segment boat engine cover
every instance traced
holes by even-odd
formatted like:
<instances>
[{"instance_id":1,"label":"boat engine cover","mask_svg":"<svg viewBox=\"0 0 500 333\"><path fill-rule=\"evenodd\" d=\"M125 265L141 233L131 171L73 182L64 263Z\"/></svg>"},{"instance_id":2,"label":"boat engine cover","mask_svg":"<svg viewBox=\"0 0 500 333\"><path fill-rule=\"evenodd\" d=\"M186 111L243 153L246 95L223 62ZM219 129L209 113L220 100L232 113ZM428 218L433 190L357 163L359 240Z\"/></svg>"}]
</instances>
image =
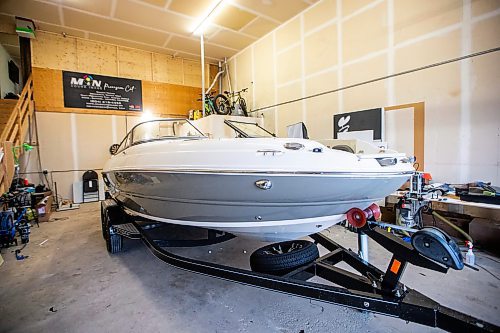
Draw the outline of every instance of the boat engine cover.
<instances>
[{"instance_id":1,"label":"boat engine cover","mask_svg":"<svg viewBox=\"0 0 500 333\"><path fill-rule=\"evenodd\" d=\"M452 238L443 231L434 227L425 227L412 235L411 240L412 245L419 253L428 258L456 270L460 270L464 267L462 255L458 246Z\"/></svg>"}]
</instances>

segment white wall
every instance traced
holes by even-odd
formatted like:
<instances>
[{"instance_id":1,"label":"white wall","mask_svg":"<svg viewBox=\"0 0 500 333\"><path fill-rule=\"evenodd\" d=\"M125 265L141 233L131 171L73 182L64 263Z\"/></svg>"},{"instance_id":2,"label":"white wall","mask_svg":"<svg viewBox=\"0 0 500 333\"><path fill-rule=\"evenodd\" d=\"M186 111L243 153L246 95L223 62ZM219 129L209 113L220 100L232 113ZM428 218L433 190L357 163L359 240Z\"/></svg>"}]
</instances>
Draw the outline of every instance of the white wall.
<instances>
[{"instance_id":1,"label":"white wall","mask_svg":"<svg viewBox=\"0 0 500 333\"><path fill-rule=\"evenodd\" d=\"M234 56L228 62L234 90L249 87L248 104L252 109L260 108L319 93L343 88L339 91L281 106L267 108L257 113L264 115L266 126L281 136L286 135L286 126L301 121L306 123L311 138L331 138L333 134L333 115L338 113L425 101L425 170L431 173L435 180L455 183L482 180L500 184L500 52L495 52L350 88L342 89L348 86L500 47L500 1L478 0L448 0L430 1L408 0L321 0Z\"/></svg>"},{"instance_id":2,"label":"white wall","mask_svg":"<svg viewBox=\"0 0 500 333\"><path fill-rule=\"evenodd\" d=\"M141 117L128 117L124 116L45 112L36 112L36 116L38 128L41 169L49 172L49 185L54 191L53 184L57 182L58 195L65 199L73 199L72 191L73 183L80 181L84 171L89 170L96 170L100 175L100 170L110 156L109 147L114 143L120 143L127 132L135 125L141 121ZM23 172L31 173L26 176L31 182L40 183L41 175L35 173L41 171L39 166L37 149L25 154L22 160Z\"/></svg>"}]
</instances>

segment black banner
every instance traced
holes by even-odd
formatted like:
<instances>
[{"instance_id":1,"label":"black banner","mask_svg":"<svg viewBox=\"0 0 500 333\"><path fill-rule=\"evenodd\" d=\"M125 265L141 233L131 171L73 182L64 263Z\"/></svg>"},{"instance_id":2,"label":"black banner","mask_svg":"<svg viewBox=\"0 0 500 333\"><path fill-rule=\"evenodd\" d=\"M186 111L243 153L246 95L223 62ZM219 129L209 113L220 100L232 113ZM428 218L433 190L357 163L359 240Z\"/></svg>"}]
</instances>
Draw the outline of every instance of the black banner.
<instances>
[{"instance_id":1,"label":"black banner","mask_svg":"<svg viewBox=\"0 0 500 333\"><path fill-rule=\"evenodd\" d=\"M382 111L381 107L376 109L373 109L353 112L334 115L334 139L338 139L338 133L345 132L350 132L368 130L373 130L373 140L382 140Z\"/></svg>"},{"instance_id":2,"label":"black banner","mask_svg":"<svg viewBox=\"0 0 500 333\"><path fill-rule=\"evenodd\" d=\"M98 75L74 72L63 71L64 106L72 108L98 109L128 111L142 111L142 88L140 80L127 79Z\"/></svg>"}]
</instances>

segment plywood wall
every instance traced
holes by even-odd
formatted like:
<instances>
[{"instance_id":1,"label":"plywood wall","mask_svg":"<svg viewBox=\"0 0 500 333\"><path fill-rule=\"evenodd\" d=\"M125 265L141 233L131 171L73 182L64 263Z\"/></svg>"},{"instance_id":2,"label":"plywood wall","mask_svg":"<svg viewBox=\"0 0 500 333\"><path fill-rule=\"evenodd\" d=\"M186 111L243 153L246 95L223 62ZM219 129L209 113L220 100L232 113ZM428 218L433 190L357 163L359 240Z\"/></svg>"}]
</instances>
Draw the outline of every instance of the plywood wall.
<instances>
[{"instance_id":1,"label":"plywood wall","mask_svg":"<svg viewBox=\"0 0 500 333\"><path fill-rule=\"evenodd\" d=\"M61 70L65 70L143 80L143 108L155 114L167 116L186 116L190 109L202 108L196 100L201 92L201 63L196 60L177 58L167 55L72 37L64 37L60 35L44 32L40 32L32 43L33 58L32 58L35 89L36 106L38 111L46 111L109 114L123 114L123 112L100 110L72 109L64 108L63 103ZM217 66L207 63L205 68L206 72L205 86L209 87L217 72ZM127 113L132 116L138 113Z\"/></svg>"},{"instance_id":2,"label":"plywood wall","mask_svg":"<svg viewBox=\"0 0 500 333\"><path fill-rule=\"evenodd\" d=\"M143 108L153 114L157 114L164 117L175 116L180 116L187 117L187 111L200 108L200 102L197 101L201 93L201 88L162 83L157 82L143 81L142 90L143 88Z\"/></svg>"},{"instance_id":3,"label":"plywood wall","mask_svg":"<svg viewBox=\"0 0 500 333\"><path fill-rule=\"evenodd\" d=\"M277 107L266 108L253 114L265 117L265 123L281 136L286 136L286 126L298 121L305 121L312 139L331 138L333 134L333 115L337 113L425 101L425 169L433 174L435 180L449 182L468 182L480 179L500 184L500 118L499 105L500 51L396 77L344 89L352 85L498 47L500 43L500 2L485 0L400 1L382 0L349 1L343 0L321 0L231 58L228 62L234 91L250 87L247 104L256 109L323 92L340 89L336 92ZM223 82L227 90L227 78Z\"/></svg>"},{"instance_id":4,"label":"plywood wall","mask_svg":"<svg viewBox=\"0 0 500 333\"><path fill-rule=\"evenodd\" d=\"M142 85L143 109L155 115L166 117L186 117L189 111L200 107L199 102L196 101L201 93L201 89L196 87L148 81L143 80ZM64 107L64 102L62 82L62 70L48 69L33 67L33 73L34 97L36 110L40 112L44 111L53 112L67 112L93 114L122 115L140 115L140 112L129 112L105 110L77 109Z\"/></svg>"},{"instance_id":5,"label":"plywood wall","mask_svg":"<svg viewBox=\"0 0 500 333\"><path fill-rule=\"evenodd\" d=\"M195 60L179 58L174 58L168 55L114 45L102 42L92 41L70 36L65 37L61 35L42 31L37 33L37 38L32 41L32 63L33 67L64 70L138 79L147 81L167 83L197 87L201 87L201 63ZM207 87L210 83L209 70L216 70L209 63L205 64L207 73L205 83Z\"/></svg>"}]
</instances>

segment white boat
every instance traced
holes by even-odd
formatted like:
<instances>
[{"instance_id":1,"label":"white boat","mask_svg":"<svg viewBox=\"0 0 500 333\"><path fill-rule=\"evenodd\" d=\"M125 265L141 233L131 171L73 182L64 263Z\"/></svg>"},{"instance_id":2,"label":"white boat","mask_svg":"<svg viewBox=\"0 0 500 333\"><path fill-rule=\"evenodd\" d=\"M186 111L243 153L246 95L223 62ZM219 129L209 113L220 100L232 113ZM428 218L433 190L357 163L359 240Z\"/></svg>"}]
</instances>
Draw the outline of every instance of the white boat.
<instances>
[{"instance_id":1,"label":"white boat","mask_svg":"<svg viewBox=\"0 0 500 333\"><path fill-rule=\"evenodd\" d=\"M289 138L277 138L256 124L225 120L225 125L231 127L237 137L215 139L207 137L188 120L170 119L145 122L134 127L121 143L103 169L103 175L112 195L128 213L161 222L219 230L240 236L270 241L295 239L321 231L345 219L345 213L353 207L364 209L374 202L382 199L399 188L414 171L411 161L403 154L357 154L331 149L313 140Z\"/></svg>"}]
</instances>

